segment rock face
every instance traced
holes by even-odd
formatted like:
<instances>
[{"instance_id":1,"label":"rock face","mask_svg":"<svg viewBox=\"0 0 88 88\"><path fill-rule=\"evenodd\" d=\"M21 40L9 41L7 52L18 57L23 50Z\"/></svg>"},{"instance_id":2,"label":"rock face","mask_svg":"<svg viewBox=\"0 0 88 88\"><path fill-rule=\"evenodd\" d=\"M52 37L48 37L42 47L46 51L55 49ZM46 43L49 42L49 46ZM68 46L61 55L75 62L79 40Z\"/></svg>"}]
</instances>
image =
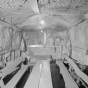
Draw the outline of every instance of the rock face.
<instances>
[{"instance_id":1,"label":"rock face","mask_svg":"<svg viewBox=\"0 0 88 88\"><path fill-rule=\"evenodd\" d=\"M21 33L16 31L11 28L7 27L3 27L5 28L0 30L2 31L0 33L1 33L0 38L1 42L0 43L1 47L0 45L1 49L2 50L7 49L15 47L20 46L21 38Z\"/></svg>"},{"instance_id":2,"label":"rock face","mask_svg":"<svg viewBox=\"0 0 88 88\"><path fill-rule=\"evenodd\" d=\"M21 38L22 40L21 36L21 32L14 31L13 34L12 45L13 43L12 47L14 48L15 47L19 47L21 43Z\"/></svg>"},{"instance_id":3,"label":"rock face","mask_svg":"<svg viewBox=\"0 0 88 88\"><path fill-rule=\"evenodd\" d=\"M87 66L88 62L88 56L86 55L86 51L88 47L87 43L88 45L87 36L88 36L87 33L88 26L87 23L88 25L88 20L85 20L85 21L72 28L73 29L69 30L70 39L72 44L72 58L76 60L80 63L82 64L86 64Z\"/></svg>"},{"instance_id":4,"label":"rock face","mask_svg":"<svg viewBox=\"0 0 88 88\"><path fill-rule=\"evenodd\" d=\"M1 27L0 32L0 62L1 60L3 64L4 63L3 65L8 61L14 60L16 58L20 55L19 52L20 51L15 49L21 48L20 47L21 39L21 32L18 32L13 28L8 25L9 26L5 26ZM15 53L10 51L15 50L17 50L15 52Z\"/></svg>"},{"instance_id":5,"label":"rock face","mask_svg":"<svg viewBox=\"0 0 88 88\"><path fill-rule=\"evenodd\" d=\"M87 27L86 23L87 25L87 22L84 22L74 27L70 30L69 29L70 34L69 32L71 40L73 46L80 47L78 48L86 49L87 48L86 43L86 37L85 39L86 35L85 37L85 31Z\"/></svg>"},{"instance_id":6,"label":"rock face","mask_svg":"<svg viewBox=\"0 0 88 88\"><path fill-rule=\"evenodd\" d=\"M58 12L59 13L62 12L63 13L63 12L66 12L69 13L70 10L70 13L73 13L74 12L75 13L76 12L76 13L80 13L80 11L82 11L85 12L88 9L84 10L84 7L88 8L88 6L87 6L88 4L87 0L38 0L39 9L40 9L41 13L43 12L43 9L45 11L49 10L49 11ZM87 7L86 6L87 6ZM83 10L84 10L84 11ZM78 11L78 12L77 12Z\"/></svg>"},{"instance_id":7,"label":"rock face","mask_svg":"<svg viewBox=\"0 0 88 88\"><path fill-rule=\"evenodd\" d=\"M2 50L6 48L10 47L11 43L11 37L9 28L4 28L3 30L2 28L0 39L1 37L1 43L0 41L1 45Z\"/></svg>"},{"instance_id":8,"label":"rock face","mask_svg":"<svg viewBox=\"0 0 88 88\"><path fill-rule=\"evenodd\" d=\"M0 15L2 16L11 15L11 13L15 13L16 15L16 13L29 12L27 10L31 11L30 10L30 6L27 1L23 0L8 0L10 1L6 0L2 0L2 3L0 0L0 4L1 8L0 7L1 14Z\"/></svg>"}]
</instances>

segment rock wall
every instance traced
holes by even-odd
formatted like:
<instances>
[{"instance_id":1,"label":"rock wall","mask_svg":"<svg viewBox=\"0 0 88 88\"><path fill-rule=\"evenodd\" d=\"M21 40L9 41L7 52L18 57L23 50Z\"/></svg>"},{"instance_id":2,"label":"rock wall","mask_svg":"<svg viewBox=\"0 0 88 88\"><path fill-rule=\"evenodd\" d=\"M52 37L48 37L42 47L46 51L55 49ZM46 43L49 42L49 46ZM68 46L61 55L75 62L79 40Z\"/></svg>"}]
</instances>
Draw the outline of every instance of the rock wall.
<instances>
[{"instance_id":1,"label":"rock wall","mask_svg":"<svg viewBox=\"0 0 88 88\"><path fill-rule=\"evenodd\" d=\"M0 43L1 46L0 46L2 49L2 50L6 48L10 47L11 43L11 32L8 27L6 27L0 30L2 31L0 33L1 33L0 37L1 43L0 41L1 45Z\"/></svg>"},{"instance_id":2,"label":"rock wall","mask_svg":"<svg viewBox=\"0 0 88 88\"><path fill-rule=\"evenodd\" d=\"M74 46L75 46L82 49L86 49L87 48L86 43L85 29L88 28L86 26L86 22L84 22L80 24L76 26L74 26L73 29L72 27L70 31L69 29L69 33L70 37L69 37L71 41L73 47Z\"/></svg>"},{"instance_id":3,"label":"rock wall","mask_svg":"<svg viewBox=\"0 0 88 88\"><path fill-rule=\"evenodd\" d=\"M69 37L71 41L72 47L72 58L76 60L77 60L77 62L81 63L79 64L84 64L88 65L88 55L86 55L86 51L88 47L88 45L86 44L88 44L86 36L87 37L88 36L86 31L88 30L88 24L87 26L88 22L86 19L85 21L72 28L73 29L69 30L69 33L70 37Z\"/></svg>"},{"instance_id":4,"label":"rock wall","mask_svg":"<svg viewBox=\"0 0 88 88\"><path fill-rule=\"evenodd\" d=\"M7 28L7 26L3 26L0 30L0 63L4 63L2 64L4 67L5 63L7 63L9 61L13 61L15 59L20 56L20 51L21 37L21 32L16 32L18 31L13 28L8 26ZM11 51L14 50L16 51Z\"/></svg>"},{"instance_id":5,"label":"rock wall","mask_svg":"<svg viewBox=\"0 0 88 88\"><path fill-rule=\"evenodd\" d=\"M38 5L41 12L42 13L46 12L47 14L48 12L48 11L52 13L53 12L61 13L62 15L63 12L70 13L78 13L82 12L82 13L86 12L88 8L88 4L87 0L45 0L41 1L43 0L38 0Z\"/></svg>"},{"instance_id":6,"label":"rock wall","mask_svg":"<svg viewBox=\"0 0 88 88\"><path fill-rule=\"evenodd\" d=\"M20 46L21 40L21 32L18 32L16 31L12 28L8 27L4 27L4 28L0 30L0 44L1 50L7 49Z\"/></svg>"}]
</instances>

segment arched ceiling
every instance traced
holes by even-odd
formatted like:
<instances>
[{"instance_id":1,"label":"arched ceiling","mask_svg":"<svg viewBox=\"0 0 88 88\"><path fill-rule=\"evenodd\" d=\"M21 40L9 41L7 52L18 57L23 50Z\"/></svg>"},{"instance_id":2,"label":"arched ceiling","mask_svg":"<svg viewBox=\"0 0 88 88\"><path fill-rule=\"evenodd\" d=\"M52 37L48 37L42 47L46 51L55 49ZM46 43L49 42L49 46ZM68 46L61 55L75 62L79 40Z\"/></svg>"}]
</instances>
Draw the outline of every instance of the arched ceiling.
<instances>
[{"instance_id":1,"label":"arched ceiling","mask_svg":"<svg viewBox=\"0 0 88 88\"><path fill-rule=\"evenodd\" d=\"M5 22L10 25L16 25L21 28L25 26L26 26L30 29L32 28L36 29L40 28L41 24L40 26L40 21L41 19L45 20L45 21L47 25L44 25L45 28L49 28L50 26L50 29L52 24L53 27L51 28L55 28L55 25L57 29L57 24L62 26L62 25L66 26L66 28L70 26L71 24L75 24L74 25L82 20L84 15L88 12L88 4L87 0L0 0L0 19L1 21L0 22L2 26L4 23Z\"/></svg>"}]
</instances>

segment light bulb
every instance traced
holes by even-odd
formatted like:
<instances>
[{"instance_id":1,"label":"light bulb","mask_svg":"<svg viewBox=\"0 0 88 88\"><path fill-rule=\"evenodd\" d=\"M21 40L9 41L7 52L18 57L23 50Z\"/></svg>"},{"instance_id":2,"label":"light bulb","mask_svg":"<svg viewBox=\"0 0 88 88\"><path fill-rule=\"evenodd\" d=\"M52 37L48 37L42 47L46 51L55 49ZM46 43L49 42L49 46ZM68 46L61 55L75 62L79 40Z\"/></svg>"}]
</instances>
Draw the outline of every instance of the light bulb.
<instances>
[{"instance_id":1,"label":"light bulb","mask_svg":"<svg viewBox=\"0 0 88 88\"><path fill-rule=\"evenodd\" d=\"M46 23L42 20L41 19L40 24L44 25Z\"/></svg>"}]
</instances>

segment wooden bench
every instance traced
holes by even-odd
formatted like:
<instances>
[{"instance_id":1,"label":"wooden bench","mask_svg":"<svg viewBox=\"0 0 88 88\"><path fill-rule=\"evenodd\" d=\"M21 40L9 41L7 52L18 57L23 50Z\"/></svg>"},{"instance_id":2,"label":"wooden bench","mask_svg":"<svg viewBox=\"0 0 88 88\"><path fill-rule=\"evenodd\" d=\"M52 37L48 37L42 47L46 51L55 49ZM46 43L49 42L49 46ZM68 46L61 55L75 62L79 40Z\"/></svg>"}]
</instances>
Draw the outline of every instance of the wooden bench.
<instances>
[{"instance_id":1,"label":"wooden bench","mask_svg":"<svg viewBox=\"0 0 88 88\"><path fill-rule=\"evenodd\" d=\"M76 74L81 78L82 78L82 79L88 86L88 76L83 72L82 72L72 59L67 56L66 54L62 54L63 56L73 68Z\"/></svg>"},{"instance_id":2,"label":"wooden bench","mask_svg":"<svg viewBox=\"0 0 88 88\"><path fill-rule=\"evenodd\" d=\"M38 88L38 84L40 79L41 70L41 66L43 62L42 60L38 60L34 66L30 75L24 87L25 88Z\"/></svg>"},{"instance_id":3,"label":"wooden bench","mask_svg":"<svg viewBox=\"0 0 88 88\"><path fill-rule=\"evenodd\" d=\"M27 69L29 65L24 65L14 76L4 87L1 88L14 88L23 75Z\"/></svg>"},{"instance_id":4,"label":"wooden bench","mask_svg":"<svg viewBox=\"0 0 88 88\"><path fill-rule=\"evenodd\" d=\"M17 69L19 68L17 67L16 66L20 64L23 60L20 56L19 58L14 61L13 62L2 69L0 71L0 77L4 78L4 77Z\"/></svg>"},{"instance_id":5,"label":"wooden bench","mask_svg":"<svg viewBox=\"0 0 88 88\"><path fill-rule=\"evenodd\" d=\"M53 88L51 74L49 61L48 60L44 60L43 64L42 71L40 79L39 88Z\"/></svg>"},{"instance_id":6,"label":"wooden bench","mask_svg":"<svg viewBox=\"0 0 88 88\"><path fill-rule=\"evenodd\" d=\"M24 87L25 88L54 88L52 87L51 74L50 70L49 61L48 60L38 60L33 68L33 69Z\"/></svg>"},{"instance_id":7,"label":"wooden bench","mask_svg":"<svg viewBox=\"0 0 88 88\"><path fill-rule=\"evenodd\" d=\"M61 62L60 60L56 62L57 64L60 68L60 72L63 76L65 83L66 88L79 88L71 76L62 62L62 60Z\"/></svg>"}]
</instances>

